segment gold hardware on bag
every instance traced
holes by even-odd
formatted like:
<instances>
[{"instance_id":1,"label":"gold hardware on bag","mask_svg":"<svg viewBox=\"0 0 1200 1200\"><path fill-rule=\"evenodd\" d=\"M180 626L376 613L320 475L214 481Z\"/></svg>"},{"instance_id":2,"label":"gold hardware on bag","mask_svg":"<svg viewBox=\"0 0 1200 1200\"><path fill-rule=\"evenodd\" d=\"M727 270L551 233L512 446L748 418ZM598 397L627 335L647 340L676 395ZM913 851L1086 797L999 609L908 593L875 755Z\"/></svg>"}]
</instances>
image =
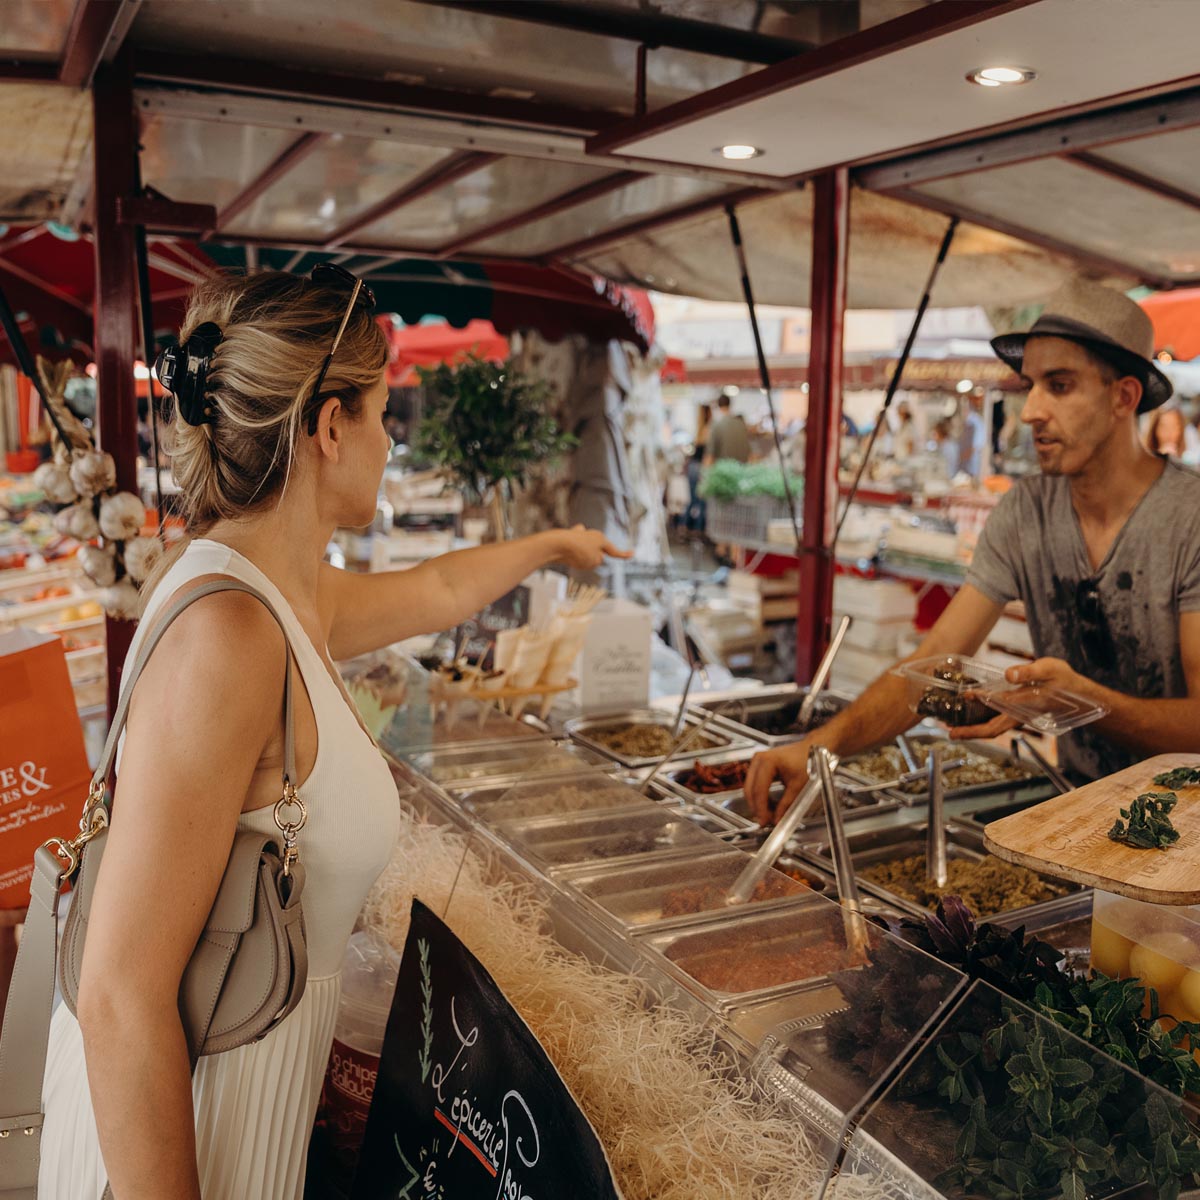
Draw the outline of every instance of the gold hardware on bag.
<instances>
[{"instance_id":1,"label":"gold hardware on bag","mask_svg":"<svg viewBox=\"0 0 1200 1200\"><path fill-rule=\"evenodd\" d=\"M278 828L283 835L283 873L286 878L299 858L296 835L307 823L307 809L290 780L285 776L283 794L273 808L273 818ZM299 819L293 822L285 821L282 814L289 806L299 810Z\"/></svg>"}]
</instances>

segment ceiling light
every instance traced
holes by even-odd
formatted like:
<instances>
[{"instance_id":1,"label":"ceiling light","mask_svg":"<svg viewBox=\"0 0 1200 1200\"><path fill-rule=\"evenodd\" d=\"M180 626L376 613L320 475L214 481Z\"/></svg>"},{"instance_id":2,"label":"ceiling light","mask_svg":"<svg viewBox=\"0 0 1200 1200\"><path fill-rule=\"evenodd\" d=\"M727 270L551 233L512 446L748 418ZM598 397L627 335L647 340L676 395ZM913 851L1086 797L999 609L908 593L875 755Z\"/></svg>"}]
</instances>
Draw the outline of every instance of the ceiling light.
<instances>
[{"instance_id":1,"label":"ceiling light","mask_svg":"<svg viewBox=\"0 0 1200 1200\"><path fill-rule=\"evenodd\" d=\"M965 394L973 390L974 385L972 380L968 379L961 379L956 386L956 391L960 394Z\"/></svg>"},{"instance_id":2,"label":"ceiling light","mask_svg":"<svg viewBox=\"0 0 1200 1200\"><path fill-rule=\"evenodd\" d=\"M742 161L751 159L762 155L764 151L752 145L740 144L730 144L714 149L714 153L720 154L724 158L728 160Z\"/></svg>"},{"instance_id":3,"label":"ceiling light","mask_svg":"<svg viewBox=\"0 0 1200 1200\"><path fill-rule=\"evenodd\" d=\"M984 87L998 87L1024 84L1036 78L1036 71L1030 68L1006 66L990 66L978 68L969 72L966 77L968 81Z\"/></svg>"},{"instance_id":4,"label":"ceiling light","mask_svg":"<svg viewBox=\"0 0 1200 1200\"><path fill-rule=\"evenodd\" d=\"M1172 362L1174 357L1171 351L1164 349L1156 354L1156 360L1163 364L1168 364Z\"/></svg>"}]
</instances>

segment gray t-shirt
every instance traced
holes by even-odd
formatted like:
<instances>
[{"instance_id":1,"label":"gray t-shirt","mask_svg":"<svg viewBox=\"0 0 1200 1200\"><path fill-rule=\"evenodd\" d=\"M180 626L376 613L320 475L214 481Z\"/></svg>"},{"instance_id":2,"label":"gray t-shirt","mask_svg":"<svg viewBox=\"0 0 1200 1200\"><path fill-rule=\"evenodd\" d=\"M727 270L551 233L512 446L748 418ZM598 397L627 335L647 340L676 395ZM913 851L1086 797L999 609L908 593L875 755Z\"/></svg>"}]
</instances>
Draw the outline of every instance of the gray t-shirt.
<instances>
[{"instance_id":1,"label":"gray t-shirt","mask_svg":"<svg viewBox=\"0 0 1200 1200\"><path fill-rule=\"evenodd\" d=\"M718 418L713 424L708 434L707 451L714 461L729 459L744 463L749 460L751 447L747 428L741 416L727 415Z\"/></svg>"},{"instance_id":2,"label":"gray t-shirt","mask_svg":"<svg viewBox=\"0 0 1200 1200\"><path fill-rule=\"evenodd\" d=\"M1110 689L1145 698L1173 698L1188 695L1178 644L1180 614L1200 610L1200 475L1169 462L1120 530L1104 562L1093 571L1071 499L1069 481L1062 477L1035 476L1021 481L999 502L982 532L967 581L995 603L1023 600L1035 651L1040 656L1064 659L1079 673ZM1142 758L1086 726L1059 739L1061 764L1071 773L1093 779L1127 767Z\"/></svg>"}]
</instances>

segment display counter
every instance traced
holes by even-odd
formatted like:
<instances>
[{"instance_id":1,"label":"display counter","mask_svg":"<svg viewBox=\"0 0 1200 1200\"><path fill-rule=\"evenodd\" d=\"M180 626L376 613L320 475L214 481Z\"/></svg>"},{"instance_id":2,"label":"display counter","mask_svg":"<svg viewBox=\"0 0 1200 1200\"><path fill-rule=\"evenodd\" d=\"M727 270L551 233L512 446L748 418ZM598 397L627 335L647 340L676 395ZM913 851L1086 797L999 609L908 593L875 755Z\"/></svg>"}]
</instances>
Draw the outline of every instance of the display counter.
<instances>
[{"instance_id":1,"label":"display counter","mask_svg":"<svg viewBox=\"0 0 1200 1200\"><path fill-rule=\"evenodd\" d=\"M379 736L402 791L405 810L423 826L452 831L475 872L535 897L539 918L563 952L635 983L647 1011L670 1012L715 1041L719 1073L763 1106L761 1144L746 1145L744 1159L768 1162L780 1150L770 1140L782 1127L803 1131L804 1158L788 1191L755 1185L752 1170L731 1190L691 1194L848 1197L1168 1196L1200 1163L1190 1108L1178 1098L1046 1018L1021 976L1008 994L972 977L967 961L944 961L922 920L937 897L917 897L871 868L903 860L925 845L926 797L922 788L884 789L882 806L854 804L855 789L882 764L848 761L838 783L863 901L858 917L838 905L826 825L822 818L804 826L746 905L729 906L727 890L762 838L736 785L711 794L681 786L678 769L745 759L724 744L682 757L645 789L646 765L630 766L601 744L569 739L513 721L505 737L479 741L480 714L395 710ZM997 916L991 932L955 929L949 959L970 939L990 939L1014 962L1031 932L1051 942L1069 966L1085 965L1092 894L1069 891L1032 874L980 908ZM1049 784L992 749L967 745L975 772L959 778L946 807L952 859L992 868L998 863L982 849L981 823L1051 794ZM758 747L781 734L718 716L718 730ZM474 774L445 771L444 764L470 756ZM411 694L420 695L422 671L406 664ZM628 1196L659 1195L623 1178Z\"/></svg>"}]
</instances>

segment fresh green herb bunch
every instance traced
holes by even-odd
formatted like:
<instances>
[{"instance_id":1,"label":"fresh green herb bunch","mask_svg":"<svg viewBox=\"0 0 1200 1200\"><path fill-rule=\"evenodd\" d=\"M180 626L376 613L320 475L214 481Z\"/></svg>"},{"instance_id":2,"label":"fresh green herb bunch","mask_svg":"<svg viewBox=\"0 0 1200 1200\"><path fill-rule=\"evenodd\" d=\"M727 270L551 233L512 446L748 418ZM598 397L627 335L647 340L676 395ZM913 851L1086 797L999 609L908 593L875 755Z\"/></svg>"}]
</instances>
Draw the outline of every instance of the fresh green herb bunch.
<instances>
[{"instance_id":1,"label":"fresh green herb bunch","mask_svg":"<svg viewBox=\"0 0 1200 1200\"><path fill-rule=\"evenodd\" d=\"M727 501L754 496L765 496L780 500L787 500L780 466L767 463L742 464L732 460L719 460L706 469L698 490L702 498L720 501ZM789 480L794 498L798 499L803 493L803 476L790 475Z\"/></svg>"},{"instance_id":2,"label":"fresh green herb bunch","mask_svg":"<svg viewBox=\"0 0 1200 1200\"><path fill-rule=\"evenodd\" d=\"M936 1055L945 1073L938 1089L963 1124L956 1146L957 1164L935 1181L941 1189L960 1188L963 1195L1009 1200L1060 1197L1064 1200L1086 1200L1089 1190L1150 1183L1160 1200L1176 1200L1184 1182L1200 1171L1200 1143L1179 1110L1156 1091L1147 1092L1135 1076L1110 1059L1079 1054L1078 1044L1048 1020L1034 1024L1010 1002L1001 1000L999 1011L981 1035L964 1031L937 1044Z\"/></svg>"},{"instance_id":3,"label":"fresh green herb bunch","mask_svg":"<svg viewBox=\"0 0 1200 1200\"><path fill-rule=\"evenodd\" d=\"M1189 767L1185 766L1172 769L1155 776L1153 781L1155 785L1173 791L1189 787L1200 786L1200 767Z\"/></svg>"},{"instance_id":4,"label":"fresh green herb bunch","mask_svg":"<svg viewBox=\"0 0 1200 1200\"><path fill-rule=\"evenodd\" d=\"M1148 1096L1135 1076L1101 1060L1086 1059L1048 1023L1033 1028L1010 1006L969 1016L970 1031L950 1035L937 1042L936 1059L943 1072L940 1082L926 1067L911 1072L915 1081L938 1089L963 1127L958 1146L959 1164L937 1182L998 1200L1054 1196L1082 1200L1088 1188L1106 1181L1153 1182L1158 1197L1174 1200L1183 1182L1200 1170L1200 1144L1190 1124L1156 1092ZM1167 1030L1158 1020L1158 995L1135 980L1112 980L1100 974L1084 976L1060 967L1062 955L1047 943L987 923L978 927L958 897L948 897L925 923L905 922L900 932L907 940L1044 1015L1048 1020L1175 1095L1200 1092L1200 1070L1190 1049L1190 1039L1200 1046L1200 1024L1182 1022ZM1141 1015L1149 998L1150 1016Z\"/></svg>"},{"instance_id":5,"label":"fresh green herb bunch","mask_svg":"<svg viewBox=\"0 0 1200 1200\"><path fill-rule=\"evenodd\" d=\"M523 486L534 466L555 461L579 443L575 437L562 431L548 410L553 391L549 384L516 371L510 363L494 364L472 354L457 364L417 369L427 395L426 411L415 440L417 450L482 502L494 488Z\"/></svg>"},{"instance_id":6,"label":"fresh green herb bunch","mask_svg":"<svg viewBox=\"0 0 1200 1200\"><path fill-rule=\"evenodd\" d=\"M1132 801L1128 809L1119 809L1120 817L1106 835L1115 842L1121 842L1135 848L1146 849L1154 848L1163 849L1178 840L1180 835L1173 825L1169 815L1177 803L1177 796L1172 792L1144 793Z\"/></svg>"}]
</instances>

